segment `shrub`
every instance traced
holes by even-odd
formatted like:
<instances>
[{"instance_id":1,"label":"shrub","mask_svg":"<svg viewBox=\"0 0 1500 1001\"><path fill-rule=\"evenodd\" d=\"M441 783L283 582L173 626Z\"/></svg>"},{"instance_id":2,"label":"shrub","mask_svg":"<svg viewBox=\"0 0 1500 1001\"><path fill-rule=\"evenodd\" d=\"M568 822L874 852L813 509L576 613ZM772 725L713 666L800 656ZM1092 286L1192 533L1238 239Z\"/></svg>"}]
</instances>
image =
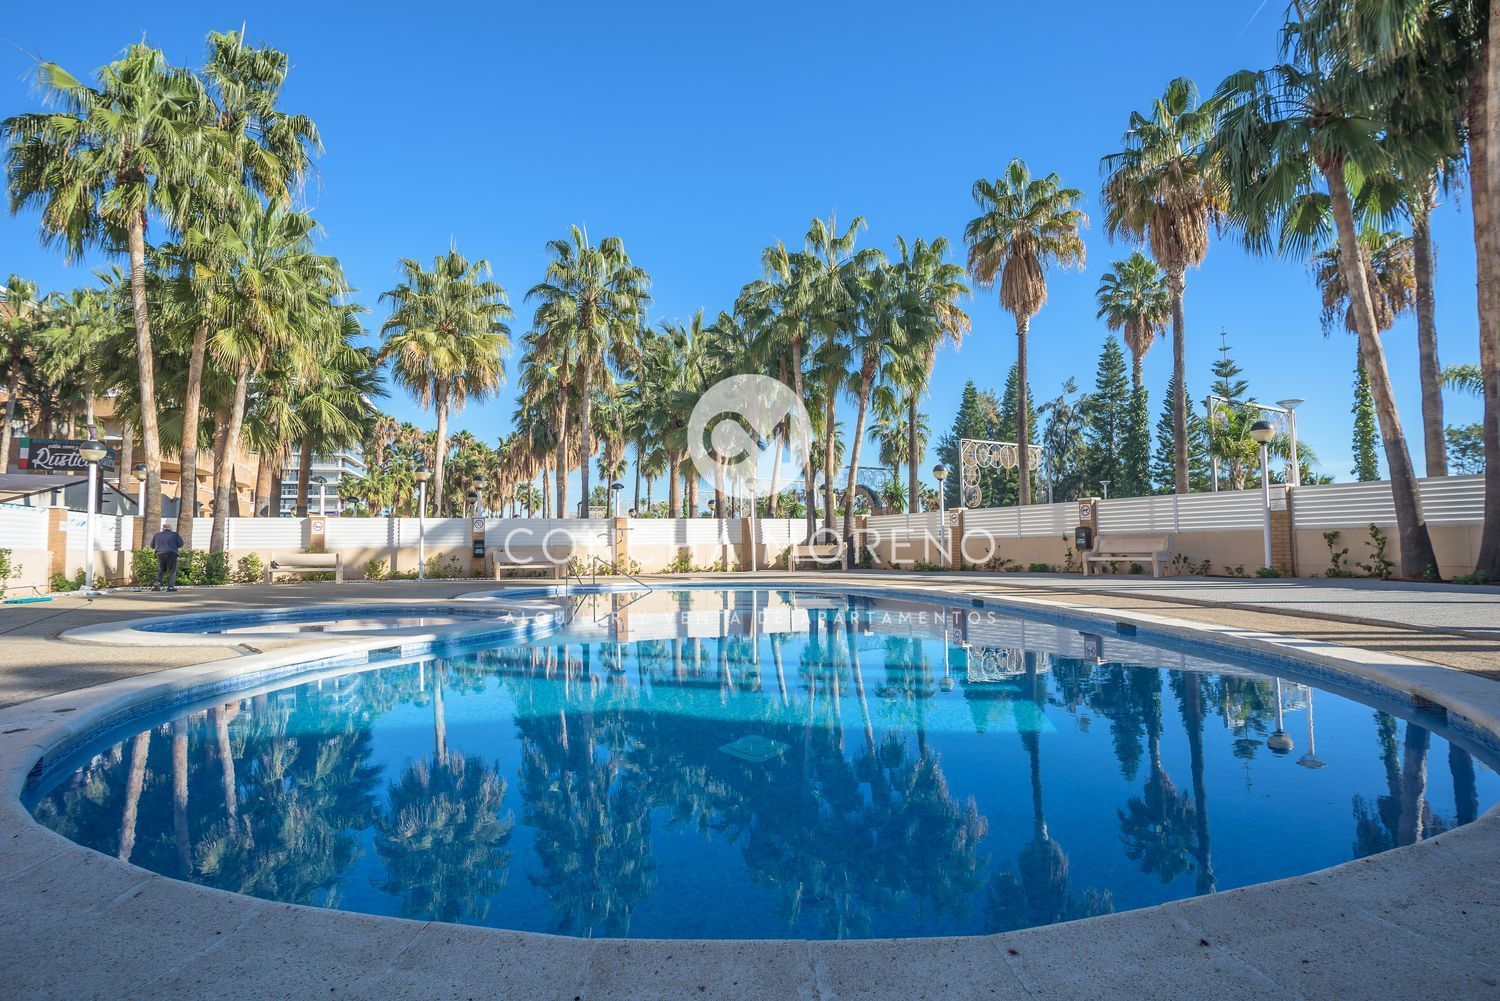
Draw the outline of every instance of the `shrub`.
<instances>
[{"instance_id":1,"label":"shrub","mask_svg":"<svg viewBox=\"0 0 1500 1001\"><path fill-rule=\"evenodd\" d=\"M1356 564L1371 577L1384 580L1390 578L1394 563L1386 555L1388 537L1380 530L1376 524L1371 523L1368 528L1369 537L1372 554L1370 562Z\"/></svg>"},{"instance_id":2,"label":"shrub","mask_svg":"<svg viewBox=\"0 0 1500 1001\"><path fill-rule=\"evenodd\" d=\"M242 557L238 561L232 578L234 583L245 584L259 583L263 578L265 566L259 555L253 553Z\"/></svg>"},{"instance_id":3,"label":"shrub","mask_svg":"<svg viewBox=\"0 0 1500 1001\"><path fill-rule=\"evenodd\" d=\"M690 551L683 549L678 551L664 569L663 573L674 574L690 573L692 568Z\"/></svg>"},{"instance_id":4,"label":"shrub","mask_svg":"<svg viewBox=\"0 0 1500 1001\"><path fill-rule=\"evenodd\" d=\"M1244 578L1248 576L1243 565L1238 565L1232 566L1228 565L1224 565L1225 575L1230 577L1239 578Z\"/></svg>"},{"instance_id":5,"label":"shrub","mask_svg":"<svg viewBox=\"0 0 1500 1001\"><path fill-rule=\"evenodd\" d=\"M202 583L207 585L218 586L228 583L229 575L228 553L221 552L209 553L203 555Z\"/></svg>"},{"instance_id":6,"label":"shrub","mask_svg":"<svg viewBox=\"0 0 1500 1001\"><path fill-rule=\"evenodd\" d=\"M154 551L148 548L133 549L131 563L131 571L134 584L139 587L151 587L155 582L158 566Z\"/></svg>"},{"instance_id":7,"label":"shrub","mask_svg":"<svg viewBox=\"0 0 1500 1001\"><path fill-rule=\"evenodd\" d=\"M177 582L178 586L197 586L204 583L205 563L205 555L201 550L191 549L184 549L179 552Z\"/></svg>"},{"instance_id":8,"label":"shrub","mask_svg":"<svg viewBox=\"0 0 1500 1001\"><path fill-rule=\"evenodd\" d=\"M454 579L463 576L461 563L458 557L453 554L431 556L427 562L425 576L430 579ZM328 579L332 579L331 573Z\"/></svg>"},{"instance_id":9,"label":"shrub","mask_svg":"<svg viewBox=\"0 0 1500 1001\"><path fill-rule=\"evenodd\" d=\"M4 595L6 588L6 582L18 576L20 568L13 560L13 550L6 548L0 548L0 595Z\"/></svg>"},{"instance_id":10,"label":"shrub","mask_svg":"<svg viewBox=\"0 0 1500 1001\"><path fill-rule=\"evenodd\" d=\"M1482 585L1487 583L1487 571L1481 570L1470 574L1457 576L1452 579L1452 583L1463 585Z\"/></svg>"},{"instance_id":11,"label":"shrub","mask_svg":"<svg viewBox=\"0 0 1500 1001\"><path fill-rule=\"evenodd\" d=\"M1256 576L1262 578L1278 578L1282 577L1280 570L1274 567L1261 567L1256 572Z\"/></svg>"},{"instance_id":12,"label":"shrub","mask_svg":"<svg viewBox=\"0 0 1500 1001\"><path fill-rule=\"evenodd\" d=\"M1329 551L1331 563L1326 575L1330 578L1349 578L1355 576L1354 572L1346 567L1345 560L1349 553L1349 548L1335 549L1340 537L1340 532L1333 530L1322 534Z\"/></svg>"},{"instance_id":13,"label":"shrub","mask_svg":"<svg viewBox=\"0 0 1500 1001\"><path fill-rule=\"evenodd\" d=\"M370 581L388 579L388 573L387 564L385 560L376 558L369 561L366 565L363 572L363 579Z\"/></svg>"},{"instance_id":14,"label":"shrub","mask_svg":"<svg viewBox=\"0 0 1500 1001\"><path fill-rule=\"evenodd\" d=\"M80 590L84 585L86 578L85 570L81 568L71 577L59 572L53 573L50 578L51 590L55 592L71 592Z\"/></svg>"}]
</instances>

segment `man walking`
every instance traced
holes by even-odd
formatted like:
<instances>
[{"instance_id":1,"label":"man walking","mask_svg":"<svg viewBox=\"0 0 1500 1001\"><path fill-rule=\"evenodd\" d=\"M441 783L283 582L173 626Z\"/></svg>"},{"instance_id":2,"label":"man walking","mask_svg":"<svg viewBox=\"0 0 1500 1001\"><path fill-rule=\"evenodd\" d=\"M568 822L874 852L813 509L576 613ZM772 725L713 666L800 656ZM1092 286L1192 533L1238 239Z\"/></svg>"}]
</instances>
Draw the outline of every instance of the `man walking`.
<instances>
[{"instance_id":1,"label":"man walking","mask_svg":"<svg viewBox=\"0 0 1500 1001\"><path fill-rule=\"evenodd\" d=\"M174 592L178 589L176 585L178 564L178 554L184 543L182 537L174 530L164 526L151 540L151 547L155 552L158 565L158 573L153 591L163 591L163 578L167 581L166 591Z\"/></svg>"}]
</instances>

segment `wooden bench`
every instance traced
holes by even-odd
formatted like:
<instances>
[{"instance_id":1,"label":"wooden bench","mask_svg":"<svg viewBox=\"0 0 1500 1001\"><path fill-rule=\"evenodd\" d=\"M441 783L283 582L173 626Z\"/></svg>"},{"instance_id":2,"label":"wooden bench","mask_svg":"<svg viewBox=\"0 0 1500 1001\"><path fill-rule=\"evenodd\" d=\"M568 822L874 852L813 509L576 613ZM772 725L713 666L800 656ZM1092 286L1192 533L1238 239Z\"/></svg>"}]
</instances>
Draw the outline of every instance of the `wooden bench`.
<instances>
[{"instance_id":1,"label":"wooden bench","mask_svg":"<svg viewBox=\"0 0 1500 1001\"><path fill-rule=\"evenodd\" d=\"M1140 562L1150 561L1153 577L1163 576L1162 569L1166 566L1172 543L1173 535L1100 535L1093 550L1085 554L1083 562L1085 576L1089 576L1091 564L1127 561Z\"/></svg>"},{"instance_id":2,"label":"wooden bench","mask_svg":"<svg viewBox=\"0 0 1500 1001\"><path fill-rule=\"evenodd\" d=\"M264 571L264 584L272 584L275 574L300 574L333 572L337 583L342 583L344 579L341 554L312 554L306 553L292 554L279 557L272 553Z\"/></svg>"},{"instance_id":3,"label":"wooden bench","mask_svg":"<svg viewBox=\"0 0 1500 1001\"><path fill-rule=\"evenodd\" d=\"M843 548L839 543L814 543L793 546L789 558L789 568L796 571L800 562L813 562L824 568L841 565Z\"/></svg>"},{"instance_id":4,"label":"wooden bench","mask_svg":"<svg viewBox=\"0 0 1500 1001\"><path fill-rule=\"evenodd\" d=\"M489 577L497 581L504 579L507 571L517 571L540 570L544 572L539 576L551 579L559 579L565 576L567 563L548 558L539 552L535 555L524 553L513 553L509 555L502 551L495 550L488 553Z\"/></svg>"}]
</instances>

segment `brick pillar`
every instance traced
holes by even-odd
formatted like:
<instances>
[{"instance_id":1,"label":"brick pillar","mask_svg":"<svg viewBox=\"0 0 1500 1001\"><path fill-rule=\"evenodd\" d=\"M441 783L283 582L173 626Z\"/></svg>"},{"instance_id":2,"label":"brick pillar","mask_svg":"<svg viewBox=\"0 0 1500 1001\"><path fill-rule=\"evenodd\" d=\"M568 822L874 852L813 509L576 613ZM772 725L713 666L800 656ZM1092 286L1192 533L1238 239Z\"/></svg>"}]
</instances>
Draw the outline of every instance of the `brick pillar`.
<instances>
[{"instance_id":1,"label":"brick pillar","mask_svg":"<svg viewBox=\"0 0 1500 1001\"><path fill-rule=\"evenodd\" d=\"M486 554L485 535L485 520L482 516L471 519L471 576L484 578L487 574L487 567L488 559Z\"/></svg>"},{"instance_id":2,"label":"brick pillar","mask_svg":"<svg viewBox=\"0 0 1500 1001\"><path fill-rule=\"evenodd\" d=\"M1100 498L1094 497L1079 498L1078 505L1078 515L1079 527L1086 527L1090 529L1093 543L1088 550L1078 550L1077 557L1081 571L1086 553L1097 546L1099 519L1099 510ZM1074 540L1069 539L1067 545L1077 548L1074 544Z\"/></svg>"},{"instance_id":3,"label":"brick pillar","mask_svg":"<svg viewBox=\"0 0 1500 1001\"><path fill-rule=\"evenodd\" d=\"M742 570L749 572L752 566L752 551L754 555L754 566L760 570L765 569L765 557L758 544L757 533L753 531L753 520L748 516L740 519L742 544L740 561ZM856 528L856 538L860 538L859 529Z\"/></svg>"},{"instance_id":4,"label":"brick pillar","mask_svg":"<svg viewBox=\"0 0 1500 1001\"><path fill-rule=\"evenodd\" d=\"M308 534L308 549L314 552L326 552L326 541L327 519L322 517L313 517L309 519ZM226 550L231 549L230 540L226 539ZM226 530L226 535L231 534Z\"/></svg>"},{"instance_id":5,"label":"brick pillar","mask_svg":"<svg viewBox=\"0 0 1500 1001\"><path fill-rule=\"evenodd\" d=\"M48 513L47 536L47 549L49 554L48 577L57 573L66 574L67 546L66 521L71 512L65 508L49 508Z\"/></svg>"},{"instance_id":6,"label":"brick pillar","mask_svg":"<svg viewBox=\"0 0 1500 1001\"><path fill-rule=\"evenodd\" d=\"M945 528L948 533L947 539L951 555L949 565L955 569L964 569L966 565L963 544L965 539L964 518L964 507L949 508L946 513L949 523Z\"/></svg>"},{"instance_id":7,"label":"brick pillar","mask_svg":"<svg viewBox=\"0 0 1500 1001\"><path fill-rule=\"evenodd\" d=\"M1283 576L1295 576L1297 571L1292 511L1292 491L1283 486L1273 485L1271 489L1271 538L1272 564Z\"/></svg>"}]
</instances>

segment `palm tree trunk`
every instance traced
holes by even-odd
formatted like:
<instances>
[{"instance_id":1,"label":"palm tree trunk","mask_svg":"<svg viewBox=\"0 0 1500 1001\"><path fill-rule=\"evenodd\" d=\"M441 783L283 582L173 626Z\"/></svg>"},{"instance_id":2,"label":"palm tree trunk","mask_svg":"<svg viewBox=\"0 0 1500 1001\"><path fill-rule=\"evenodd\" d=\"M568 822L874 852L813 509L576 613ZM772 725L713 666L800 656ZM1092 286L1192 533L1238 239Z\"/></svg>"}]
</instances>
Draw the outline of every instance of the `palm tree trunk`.
<instances>
[{"instance_id":1,"label":"palm tree trunk","mask_svg":"<svg viewBox=\"0 0 1500 1001\"><path fill-rule=\"evenodd\" d=\"M1027 388L1027 345L1030 317L1017 316L1017 410L1015 421L1017 431L1018 487L1018 503L1023 506L1031 504L1031 492L1029 403Z\"/></svg>"},{"instance_id":2,"label":"palm tree trunk","mask_svg":"<svg viewBox=\"0 0 1500 1001\"><path fill-rule=\"evenodd\" d=\"M1430 220L1434 180L1430 178L1419 199L1412 204L1412 236L1415 301L1426 475L1430 477L1448 476L1444 433L1441 370L1438 355L1437 333L1435 320L1434 269Z\"/></svg>"},{"instance_id":3,"label":"palm tree trunk","mask_svg":"<svg viewBox=\"0 0 1500 1001\"><path fill-rule=\"evenodd\" d=\"M447 441L448 399L449 382L445 379L437 379L434 390L437 421L434 448L433 482L434 488L433 513L435 517L443 517ZM299 471L299 488L302 475Z\"/></svg>"},{"instance_id":4,"label":"palm tree trunk","mask_svg":"<svg viewBox=\"0 0 1500 1001\"><path fill-rule=\"evenodd\" d=\"M1132 384L1133 390L1139 392L1143 387L1143 359L1140 353L1132 351Z\"/></svg>"},{"instance_id":5,"label":"palm tree trunk","mask_svg":"<svg viewBox=\"0 0 1500 1001\"><path fill-rule=\"evenodd\" d=\"M591 434L592 430L592 384L593 378L592 363L582 365L581 392L581 401L579 457L581 488L580 516L587 518L590 513L589 508L591 503L590 488L590 458L592 450Z\"/></svg>"},{"instance_id":6,"label":"palm tree trunk","mask_svg":"<svg viewBox=\"0 0 1500 1001\"><path fill-rule=\"evenodd\" d=\"M1378 335L1352 208L1341 164L1324 169L1340 245L1340 266L1353 306L1361 349L1381 429L1391 482L1400 540L1400 573L1404 579L1417 580L1438 575L1437 563L1423 513L1416 478L1395 401L1383 349Z\"/></svg>"},{"instance_id":7,"label":"palm tree trunk","mask_svg":"<svg viewBox=\"0 0 1500 1001\"><path fill-rule=\"evenodd\" d=\"M1485 494L1484 522L1476 570L1492 581L1500 580L1500 179L1500 140L1500 59L1494 55L1500 44L1500 11L1491 0L1487 42L1482 42L1476 71L1471 79L1469 104L1470 176L1478 276L1479 355L1482 377L1484 406L1483 423Z\"/></svg>"},{"instance_id":8,"label":"palm tree trunk","mask_svg":"<svg viewBox=\"0 0 1500 1001\"><path fill-rule=\"evenodd\" d=\"M816 504L810 441L805 440L801 444L803 459L804 489L806 497L806 510L807 536L810 541L816 532ZM791 362L794 387L797 398L805 400L804 384L802 366L802 341L800 336L794 336L791 342Z\"/></svg>"},{"instance_id":9,"label":"palm tree trunk","mask_svg":"<svg viewBox=\"0 0 1500 1001\"><path fill-rule=\"evenodd\" d=\"M779 437L775 437L769 492L766 496L768 517L775 518L779 516L779 502L781 458L785 442Z\"/></svg>"},{"instance_id":10,"label":"palm tree trunk","mask_svg":"<svg viewBox=\"0 0 1500 1001\"><path fill-rule=\"evenodd\" d=\"M551 499L549 477L549 473L550 463L544 462L542 466L541 474L542 516L545 519L550 517L550 507Z\"/></svg>"},{"instance_id":11,"label":"palm tree trunk","mask_svg":"<svg viewBox=\"0 0 1500 1001\"><path fill-rule=\"evenodd\" d=\"M234 392L223 431L223 438L216 448L214 503L213 518L210 541L210 552L224 552L233 462L243 424L251 365L250 359L239 362Z\"/></svg>"},{"instance_id":12,"label":"palm tree trunk","mask_svg":"<svg viewBox=\"0 0 1500 1001\"><path fill-rule=\"evenodd\" d=\"M908 401L908 489L908 513L919 513L919 475L918 436L918 393L914 387Z\"/></svg>"},{"instance_id":13,"label":"palm tree trunk","mask_svg":"<svg viewBox=\"0 0 1500 1001\"><path fill-rule=\"evenodd\" d=\"M151 731L147 729L138 734L133 740L123 808L117 857L124 861L129 861L135 845L138 809L144 782Z\"/></svg>"},{"instance_id":14,"label":"palm tree trunk","mask_svg":"<svg viewBox=\"0 0 1500 1001\"><path fill-rule=\"evenodd\" d=\"M1182 494L1189 493L1189 423L1186 384L1186 335L1184 310L1185 268L1180 265L1165 269L1171 305L1173 352L1174 397L1173 401L1175 461L1175 493Z\"/></svg>"},{"instance_id":15,"label":"palm tree trunk","mask_svg":"<svg viewBox=\"0 0 1500 1001\"><path fill-rule=\"evenodd\" d=\"M182 444L180 450L179 522L178 533L183 538L183 548L193 548L193 517L197 510L198 439L200 431L202 379L209 324L204 320L195 326L190 354L183 408Z\"/></svg>"},{"instance_id":16,"label":"palm tree trunk","mask_svg":"<svg viewBox=\"0 0 1500 1001\"><path fill-rule=\"evenodd\" d=\"M669 449L668 454L668 508L669 516L674 519L682 517L682 481L679 474L681 463L681 454Z\"/></svg>"},{"instance_id":17,"label":"palm tree trunk","mask_svg":"<svg viewBox=\"0 0 1500 1001\"><path fill-rule=\"evenodd\" d=\"M0 430L0 473L10 473L10 452L12 441L12 428L17 408L19 385L19 366L13 356L7 380L7 398L4 425Z\"/></svg>"},{"instance_id":18,"label":"palm tree trunk","mask_svg":"<svg viewBox=\"0 0 1500 1001\"><path fill-rule=\"evenodd\" d=\"M187 810L188 804L188 749L187 720L181 717L173 721L171 750L174 841L180 867L184 876L190 875L192 870Z\"/></svg>"},{"instance_id":19,"label":"palm tree trunk","mask_svg":"<svg viewBox=\"0 0 1500 1001\"><path fill-rule=\"evenodd\" d=\"M634 497L633 510L640 514L641 508L641 500L642 496L641 489L642 478L641 465L643 461L642 447L639 441L636 444L637 461L635 465L634 490Z\"/></svg>"},{"instance_id":20,"label":"palm tree trunk","mask_svg":"<svg viewBox=\"0 0 1500 1001\"><path fill-rule=\"evenodd\" d=\"M142 447L146 467L145 490L145 510L143 514L143 538L150 539L160 528L162 509L161 484L161 448L156 397L153 347L146 292L145 231L146 217L142 212L132 215L127 225L127 239L130 268L130 289L136 341Z\"/></svg>"},{"instance_id":21,"label":"palm tree trunk","mask_svg":"<svg viewBox=\"0 0 1500 1001\"><path fill-rule=\"evenodd\" d=\"M824 416L825 449L823 459L824 526L832 542L835 513L835 489L834 485L836 430L835 422L836 412L836 393L830 385Z\"/></svg>"},{"instance_id":22,"label":"palm tree trunk","mask_svg":"<svg viewBox=\"0 0 1500 1001\"><path fill-rule=\"evenodd\" d=\"M277 512L272 508L271 495L272 469L272 456L261 454L258 461L252 515L256 517L274 517Z\"/></svg>"},{"instance_id":23,"label":"palm tree trunk","mask_svg":"<svg viewBox=\"0 0 1500 1001\"><path fill-rule=\"evenodd\" d=\"M1404 736L1401 809L1398 827L1397 845L1411 845L1424 837L1425 796L1427 783L1427 761L1430 739L1429 731L1408 721Z\"/></svg>"},{"instance_id":24,"label":"palm tree trunk","mask_svg":"<svg viewBox=\"0 0 1500 1001\"><path fill-rule=\"evenodd\" d=\"M121 458L117 479L118 487L130 496L135 497L133 474L134 470L134 432L133 427L128 421L122 421L121 428L122 441ZM3 465L3 459L0 459L0 465ZM7 419L7 429L10 423ZM8 455L8 448L5 454Z\"/></svg>"},{"instance_id":25,"label":"palm tree trunk","mask_svg":"<svg viewBox=\"0 0 1500 1001\"><path fill-rule=\"evenodd\" d=\"M570 460L568 452L569 409L566 401L568 389L566 383L558 386L560 402L558 424L558 437L555 452L554 470L556 478L556 505L555 518L567 518L567 483Z\"/></svg>"},{"instance_id":26,"label":"palm tree trunk","mask_svg":"<svg viewBox=\"0 0 1500 1001\"><path fill-rule=\"evenodd\" d=\"M223 707L216 707L210 710L210 716L214 726L217 755L219 759L222 787L224 792L226 818L232 828L237 818L237 787L234 764L228 726L231 716L231 708L237 715L237 708L230 703Z\"/></svg>"},{"instance_id":27,"label":"palm tree trunk","mask_svg":"<svg viewBox=\"0 0 1500 1001\"><path fill-rule=\"evenodd\" d=\"M310 437L304 436L299 443L299 464L297 472L296 497L295 510L298 517L307 517L310 513L310 487L311 473L310 468L313 457L312 441Z\"/></svg>"},{"instance_id":28,"label":"palm tree trunk","mask_svg":"<svg viewBox=\"0 0 1500 1001\"><path fill-rule=\"evenodd\" d=\"M865 363L861 372L860 387L848 474L844 494L843 540L845 547L845 564L847 569L853 569L856 563L853 544L853 521L854 493L869 396L871 391L876 361L870 358Z\"/></svg>"}]
</instances>

